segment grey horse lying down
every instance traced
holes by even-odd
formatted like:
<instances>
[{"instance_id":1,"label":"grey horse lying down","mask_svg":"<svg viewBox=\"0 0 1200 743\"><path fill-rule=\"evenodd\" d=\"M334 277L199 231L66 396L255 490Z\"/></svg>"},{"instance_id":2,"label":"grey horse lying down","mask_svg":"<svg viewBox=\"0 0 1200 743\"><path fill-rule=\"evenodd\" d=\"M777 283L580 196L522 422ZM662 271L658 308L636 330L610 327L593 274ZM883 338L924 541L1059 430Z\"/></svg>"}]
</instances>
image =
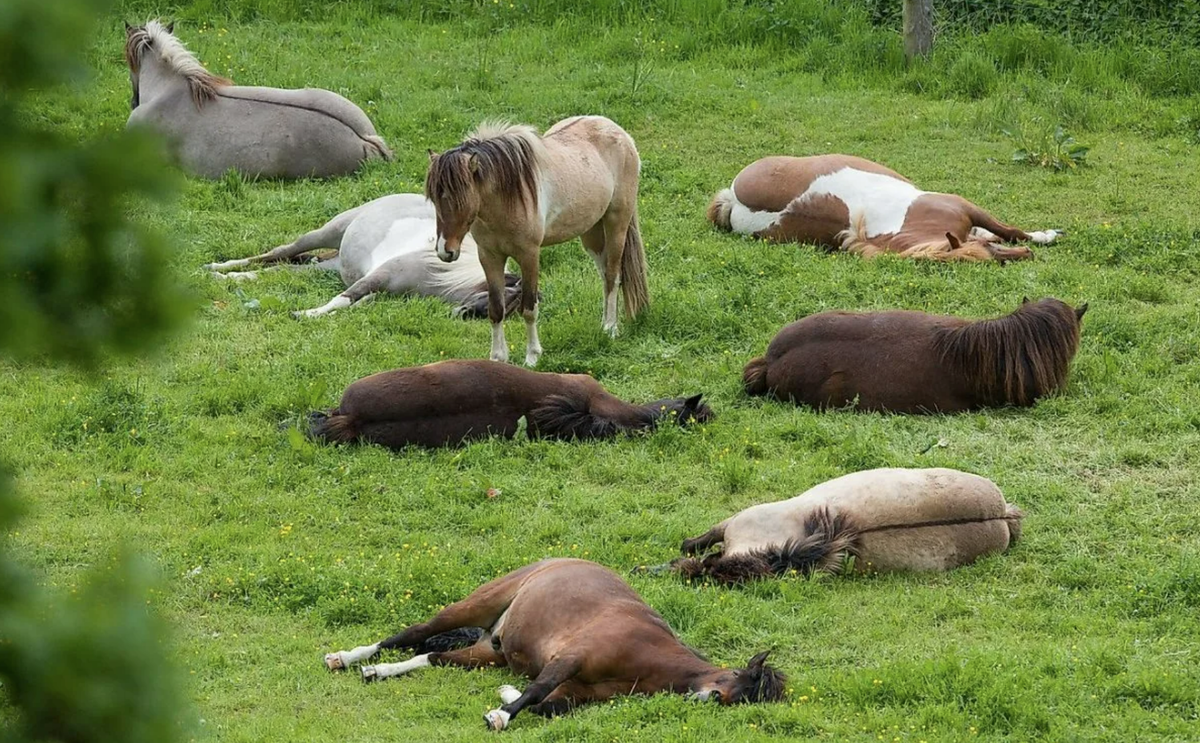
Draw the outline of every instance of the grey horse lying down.
<instances>
[{"instance_id":1,"label":"grey horse lying down","mask_svg":"<svg viewBox=\"0 0 1200 743\"><path fill-rule=\"evenodd\" d=\"M205 265L216 277L236 279L255 279L258 272L231 270L254 265L281 264L286 267L338 271L348 288L323 306L295 313L299 316L316 317L350 306L380 292L438 297L456 306L455 314L468 317L486 316L488 298L484 273L476 255L477 247L469 233L463 244L464 259L451 263L440 260L435 250L436 218L433 205L420 194L395 194L385 196L339 214L319 228L261 255ZM506 274L506 304L508 311L514 311L520 298L520 278ZM338 255L328 259L296 264L289 263L316 249L335 249Z\"/></svg>"},{"instance_id":2,"label":"grey horse lying down","mask_svg":"<svg viewBox=\"0 0 1200 743\"><path fill-rule=\"evenodd\" d=\"M165 136L173 153L188 172L202 177L219 178L232 168L249 177L303 178L340 176L355 172L367 159L391 159L391 153L365 113L351 101L331 91L319 89L288 90L264 87L235 86L231 81L208 72L172 33L173 26L151 20L143 26L126 26L125 54L133 89L128 127L145 126Z\"/></svg>"}]
</instances>

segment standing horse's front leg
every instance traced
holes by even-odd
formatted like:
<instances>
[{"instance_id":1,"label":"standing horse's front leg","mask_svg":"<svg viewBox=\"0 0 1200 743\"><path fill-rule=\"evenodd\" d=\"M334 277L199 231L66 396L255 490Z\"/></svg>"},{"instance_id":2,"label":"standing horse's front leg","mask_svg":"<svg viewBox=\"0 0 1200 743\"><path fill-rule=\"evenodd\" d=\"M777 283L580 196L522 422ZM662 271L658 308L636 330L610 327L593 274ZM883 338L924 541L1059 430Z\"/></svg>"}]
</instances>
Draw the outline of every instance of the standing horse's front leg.
<instances>
[{"instance_id":1,"label":"standing horse's front leg","mask_svg":"<svg viewBox=\"0 0 1200 743\"><path fill-rule=\"evenodd\" d=\"M525 364L530 367L536 366L543 351L537 329L538 305L539 249L535 247L522 252L522 257L519 263L522 275L521 298L521 310L526 323L527 337Z\"/></svg>"},{"instance_id":2,"label":"standing horse's front leg","mask_svg":"<svg viewBox=\"0 0 1200 743\"><path fill-rule=\"evenodd\" d=\"M504 271L506 256L495 251L479 246L478 257L485 274L488 296L488 315L492 325L492 337L490 359L494 361L508 362L508 351L503 326L505 314L505 280Z\"/></svg>"}]
</instances>

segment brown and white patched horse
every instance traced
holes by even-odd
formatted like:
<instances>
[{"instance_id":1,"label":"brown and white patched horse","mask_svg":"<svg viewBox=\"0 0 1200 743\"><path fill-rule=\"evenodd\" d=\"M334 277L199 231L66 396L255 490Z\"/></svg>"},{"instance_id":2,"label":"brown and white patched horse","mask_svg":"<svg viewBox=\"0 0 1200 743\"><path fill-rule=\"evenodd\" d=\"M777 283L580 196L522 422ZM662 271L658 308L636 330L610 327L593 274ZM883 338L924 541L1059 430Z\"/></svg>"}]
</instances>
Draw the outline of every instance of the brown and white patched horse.
<instances>
[{"instance_id":1,"label":"brown and white patched horse","mask_svg":"<svg viewBox=\"0 0 1200 743\"><path fill-rule=\"evenodd\" d=\"M892 311L867 313L827 312L808 316L783 328L770 343L765 355L751 360L744 369L743 386L749 395L768 395L817 408L844 408L901 413L948 413L997 406L1031 406L1036 400L1063 387L1079 343L1081 320L1088 305L1075 309L1055 298L1025 301L1011 314L993 319L976 321L912 311Z\"/></svg>"},{"instance_id":2,"label":"brown and white patched horse","mask_svg":"<svg viewBox=\"0 0 1200 743\"><path fill-rule=\"evenodd\" d=\"M489 729L502 730L523 709L548 717L563 714L578 706L623 695L669 692L724 704L780 701L784 698L786 677L765 663L766 651L755 656L744 669L725 669L712 664L680 641L663 618L620 577L597 563L574 559L552 559L534 563L481 586L465 599L446 607L431 619L374 644L325 655L325 665L335 671L375 657L382 650L416 648L420 653L407 661L361 666L362 679L369 681L404 674L423 667L451 665L470 669L491 666L505 667L534 681L522 692L507 684L498 690L503 705L484 715ZM467 647L446 651L440 649L467 637Z\"/></svg>"},{"instance_id":3,"label":"brown and white patched horse","mask_svg":"<svg viewBox=\"0 0 1200 743\"><path fill-rule=\"evenodd\" d=\"M537 372L498 362L479 360L452 360L380 373L355 381L345 391L336 410L310 415L311 435L332 442L366 441L397 449L412 445L431 447L451 446L494 435L511 438L519 429L524 416L530 437L589 440L612 438L622 432L653 430L663 419L682 425L710 420L714 415L698 394L687 398L664 399L641 405L629 404L609 393L590 375Z\"/></svg>"},{"instance_id":4,"label":"brown and white patched horse","mask_svg":"<svg viewBox=\"0 0 1200 743\"><path fill-rule=\"evenodd\" d=\"M735 178L731 187L716 194L708 209L708 217L717 227L775 242L812 243L869 257L887 253L905 257L947 261L1021 260L1033 257L1028 247L1004 247L1005 242L1051 243L1060 233L1055 230L1028 233L1004 223L959 195L921 191L903 176L879 164L853 156L832 154L807 157L774 156L761 159L744 168Z\"/></svg>"},{"instance_id":5,"label":"brown and white patched horse","mask_svg":"<svg viewBox=\"0 0 1200 743\"><path fill-rule=\"evenodd\" d=\"M701 559L686 557L675 560L670 567L687 577L709 577L721 583L736 583L795 571L800 574L840 573L851 559L855 571L945 571L968 564L985 555L1003 552L1020 537L1022 512L1006 501L998 487L985 477L950 469L877 469L854 473L824 482L789 500L752 506L717 525L703 535L685 540L680 550L689 556L721 544L720 550Z\"/></svg>"}]
</instances>

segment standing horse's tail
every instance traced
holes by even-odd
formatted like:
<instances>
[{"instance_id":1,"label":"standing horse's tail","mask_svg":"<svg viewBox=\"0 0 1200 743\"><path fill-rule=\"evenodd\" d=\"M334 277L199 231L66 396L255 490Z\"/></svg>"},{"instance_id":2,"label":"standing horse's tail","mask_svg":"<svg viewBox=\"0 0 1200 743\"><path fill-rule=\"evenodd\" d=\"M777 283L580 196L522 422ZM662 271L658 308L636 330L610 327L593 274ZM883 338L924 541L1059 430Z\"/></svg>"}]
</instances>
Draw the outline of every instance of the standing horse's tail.
<instances>
[{"instance_id":1,"label":"standing horse's tail","mask_svg":"<svg viewBox=\"0 0 1200 743\"><path fill-rule=\"evenodd\" d=\"M856 554L858 533L843 515L832 515L827 508L822 508L810 515L805 521L807 536L768 546L750 553L731 556L715 554L701 560L694 558L679 558L671 564L674 570L689 579L706 577L723 584L738 584L761 578L794 572L806 577L819 573L837 574L842 571L848 558Z\"/></svg>"},{"instance_id":2,"label":"standing horse's tail","mask_svg":"<svg viewBox=\"0 0 1200 743\"><path fill-rule=\"evenodd\" d=\"M1009 532L1009 547L1013 546L1021 538L1023 513L1017 506L1010 503L1006 505L1005 519L1007 523Z\"/></svg>"},{"instance_id":3,"label":"standing horse's tail","mask_svg":"<svg viewBox=\"0 0 1200 743\"><path fill-rule=\"evenodd\" d=\"M744 367L743 378L744 391L749 395L765 395L769 392L767 380L768 363L765 355L753 359Z\"/></svg>"},{"instance_id":4,"label":"standing horse's tail","mask_svg":"<svg viewBox=\"0 0 1200 743\"><path fill-rule=\"evenodd\" d=\"M621 286L627 314L630 319L634 318L649 305L649 296L647 276L647 264L644 245L642 241L636 208L627 230L621 266Z\"/></svg>"},{"instance_id":5,"label":"standing horse's tail","mask_svg":"<svg viewBox=\"0 0 1200 743\"><path fill-rule=\"evenodd\" d=\"M367 145L367 159L372 159L372 155L387 161L392 161L394 157L393 153L386 144L382 137L375 135L365 135L359 134Z\"/></svg>"},{"instance_id":6,"label":"standing horse's tail","mask_svg":"<svg viewBox=\"0 0 1200 743\"><path fill-rule=\"evenodd\" d=\"M354 420L351 416L341 414L337 409L329 413L315 411L309 414L309 433L310 437L327 441L333 443L354 441L360 435Z\"/></svg>"},{"instance_id":7,"label":"standing horse's tail","mask_svg":"<svg viewBox=\"0 0 1200 743\"><path fill-rule=\"evenodd\" d=\"M736 197L731 187L716 193L707 210L707 219L718 228L727 231L732 231L731 216Z\"/></svg>"}]
</instances>

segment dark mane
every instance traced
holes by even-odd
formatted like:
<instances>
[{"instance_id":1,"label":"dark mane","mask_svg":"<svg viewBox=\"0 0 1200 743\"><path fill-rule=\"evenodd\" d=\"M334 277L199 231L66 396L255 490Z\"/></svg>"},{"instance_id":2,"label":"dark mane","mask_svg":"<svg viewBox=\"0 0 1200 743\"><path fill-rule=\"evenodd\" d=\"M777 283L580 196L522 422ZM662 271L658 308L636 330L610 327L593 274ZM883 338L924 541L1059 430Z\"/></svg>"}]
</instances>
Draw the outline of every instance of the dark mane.
<instances>
[{"instance_id":1,"label":"dark mane","mask_svg":"<svg viewBox=\"0 0 1200 743\"><path fill-rule=\"evenodd\" d=\"M1086 305L1077 310L1056 299L1049 298L1023 304L1008 316L975 322L968 325L935 330L934 345L943 362L972 380L976 393L989 405L1031 405L1036 399L1062 387L1066 381L1070 362L1078 348L1080 333L1080 317Z\"/></svg>"},{"instance_id":2,"label":"dark mane","mask_svg":"<svg viewBox=\"0 0 1200 743\"><path fill-rule=\"evenodd\" d=\"M540 139L532 127L501 124L484 124L464 140L462 144L443 153L432 161L427 174L425 191L427 199L456 211L462 208L473 181L477 182L490 181L502 197L518 205L536 207L538 203L538 178Z\"/></svg>"},{"instance_id":3,"label":"dark mane","mask_svg":"<svg viewBox=\"0 0 1200 743\"><path fill-rule=\"evenodd\" d=\"M741 701L752 703L780 701L785 697L787 676L778 670L764 663L756 669L746 669L739 674L738 681L739 697Z\"/></svg>"}]
</instances>

